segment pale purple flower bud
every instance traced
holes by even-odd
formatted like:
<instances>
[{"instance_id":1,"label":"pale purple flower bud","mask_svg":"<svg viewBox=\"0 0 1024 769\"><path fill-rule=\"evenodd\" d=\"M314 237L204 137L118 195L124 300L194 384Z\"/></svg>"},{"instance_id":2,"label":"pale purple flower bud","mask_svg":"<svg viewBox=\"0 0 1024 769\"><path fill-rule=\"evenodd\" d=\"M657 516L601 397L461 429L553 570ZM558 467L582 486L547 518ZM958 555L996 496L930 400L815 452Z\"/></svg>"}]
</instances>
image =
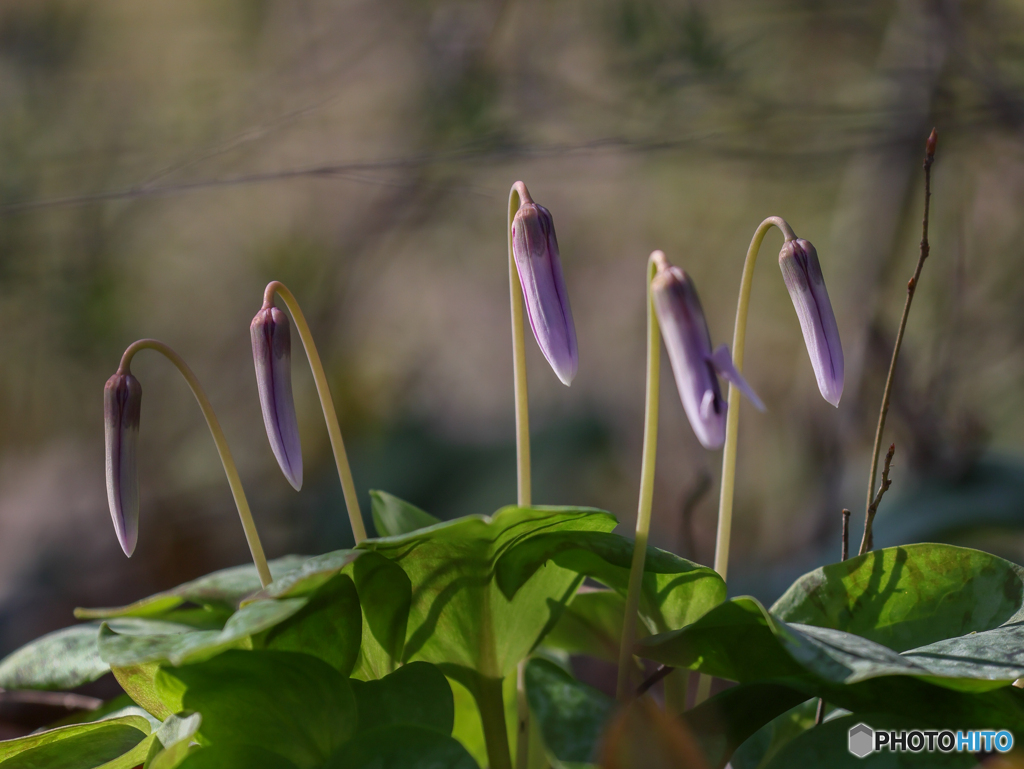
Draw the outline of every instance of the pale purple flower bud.
<instances>
[{"instance_id":1,"label":"pale purple flower bud","mask_svg":"<svg viewBox=\"0 0 1024 769\"><path fill-rule=\"evenodd\" d=\"M545 208L527 199L517 211L512 223L512 248L530 324L541 351L562 383L568 386L578 372L578 353L575 329L559 258L559 251L551 213Z\"/></svg>"},{"instance_id":2,"label":"pale purple flower bud","mask_svg":"<svg viewBox=\"0 0 1024 769\"><path fill-rule=\"evenodd\" d=\"M290 329L286 314L272 305L261 309L254 318L250 328L254 362L263 417L267 434L273 452L285 477L297 491L302 486L302 458L298 427L292 391L290 351Z\"/></svg>"},{"instance_id":3,"label":"pale purple flower bud","mask_svg":"<svg viewBox=\"0 0 1024 769\"><path fill-rule=\"evenodd\" d=\"M801 326L806 346L821 395L827 402L837 407L842 395L844 383L844 359L836 321L823 278L816 250L810 242L802 239L786 241L780 252L779 264Z\"/></svg>"},{"instance_id":4,"label":"pale purple flower bud","mask_svg":"<svg viewBox=\"0 0 1024 769\"><path fill-rule=\"evenodd\" d=\"M129 373L118 372L107 380L104 391L105 460L108 503L117 538L126 556L130 557L136 547L138 535L139 503L137 460L137 442L139 431L142 389L138 380Z\"/></svg>"},{"instance_id":5,"label":"pale purple flower bud","mask_svg":"<svg viewBox=\"0 0 1024 769\"><path fill-rule=\"evenodd\" d=\"M651 284L652 299L681 400L692 428L701 444L708 449L718 449L724 444L727 403L723 397L718 380L718 374L739 388L759 410L764 410L764 405L735 368L728 348L723 344L712 352L711 339L699 298L693 282L685 272L669 264L661 251L653 254L657 270Z\"/></svg>"}]
</instances>

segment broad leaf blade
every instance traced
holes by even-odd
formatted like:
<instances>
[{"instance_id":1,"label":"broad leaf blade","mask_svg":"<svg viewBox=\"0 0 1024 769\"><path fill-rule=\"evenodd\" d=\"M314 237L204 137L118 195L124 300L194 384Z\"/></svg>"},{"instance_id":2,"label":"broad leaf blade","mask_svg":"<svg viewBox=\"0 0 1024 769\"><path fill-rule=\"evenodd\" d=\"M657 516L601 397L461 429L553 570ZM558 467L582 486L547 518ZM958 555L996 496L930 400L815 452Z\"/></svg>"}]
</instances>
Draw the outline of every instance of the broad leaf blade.
<instances>
[{"instance_id":1,"label":"broad leaf blade","mask_svg":"<svg viewBox=\"0 0 1024 769\"><path fill-rule=\"evenodd\" d=\"M245 597L260 590L261 586L254 564L247 564L217 571L168 590L153 595L122 607L104 608L80 608L75 610L75 616L80 619L104 619L123 616L156 617L167 614L183 604L190 603L223 611L233 611ZM289 555L269 562L271 573L275 580L298 568L309 559L303 556Z\"/></svg>"},{"instance_id":2,"label":"broad leaf blade","mask_svg":"<svg viewBox=\"0 0 1024 769\"><path fill-rule=\"evenodd\" d=\"M437 731L414 725L403 724L360 732L354 739L345 745L324 765L322 769L479 769L476 762L458 741Z\"/></svg>"},{"instance_id":3,"label":"broad leaf blade","mask_svg":"<svg viewBox=\"0 0 1024 769\"><path fill-rule=\"evenodd\" d=\"M73 725L36 733L22 738L0 742L0 763L7 769L37 769L42 766L51 769L89 769L113 761L130 752L149 736L150 726L147 720L139 716L124 717Z\"/></svg>"},{"instance_id":4,"label":"broad leaf blade","mask_svg":"<svg viewBox=\"0 0 1024 769\"><path fill-rule=\"evenodd\" d=\"M548 660L533 658L527 665L525 675L526 689L532 716L537 719L546 749L560 762L587 763L595 760L600 738L615 708L615 702L609 697L572 677L569 673Z\"/></svg>"},{"instance_id":5,"label":"broad leaf blade","mask_svg":"<svg viewBox=\"0 0 1024 769\"><path fill-rule=\"evenodd\" d=\"M353 733L357 716L356 705L348 680L326 663L312 656L290 652L230 650L204 662L175 668L162 668L157 675L157 687L162 698L174 711L195 710L203 715L201 735L214 746L249 745L280 754L301 769L320 767Z\"/></svg>"},{"instance_id":6,"label":"broad leaf blade","mask_svg":"<svg viewBox=\"0 0 1024 769\"><path fill-rule=\"evenodd\" d=\"M436 666L424 662L412 662L381 679L367 682L352 680L351 684L358 706L360 731L402 724L419 726L447 735L451 735L454 722L454 704L452 691L447 680Z\"/></svg>"},{"instance_id":7,"label":"broad leaf blade","mask_svg":"<svg viewBox=\"0 0 1024 769\"><path fill-rule=\"evenodd\" d=\"M883 549L812 571L797 580L773 606L771 612L785 622L807 624L854 633L900 652L946 639L992 629L1007 623L1024 621L1024 567L981 551L941 544L916 544Z\"/></svg>"},{"instance_id":8,"label":"broad leaf blade","mask_svg":"<svg viewBox=\"0 0 1024 769\"><path fill-rule=\"evenodd\" d=\"M542 565L511 598L499 589L494 578L497 561L512 548L540 534L555 531L610 530L616 521L609 513L587 508L523 508L507 507L490 517L472 516L444 523L404 536L365 541L359 546L377 553L397 563L410 578L413 588L404 658L457 665L490 678L503 678L524 658L552 624L581 579L578 574L553 564Z\"/></svg>"},{"instance_id":9,"label":"broad leaf blade","mask_svg":"<svg viewBox=\"0 0 1024 769\"><path fill-rule=\"evenodd\" d=\"M561 615L558 621L544 639L543 646L570 654L582 654L617 663L625 609L625 599L620 593L610 590L600 590L581 587ZM639 638L648 636L646 625L638 622Z\"/></svg>"}]
</instances>

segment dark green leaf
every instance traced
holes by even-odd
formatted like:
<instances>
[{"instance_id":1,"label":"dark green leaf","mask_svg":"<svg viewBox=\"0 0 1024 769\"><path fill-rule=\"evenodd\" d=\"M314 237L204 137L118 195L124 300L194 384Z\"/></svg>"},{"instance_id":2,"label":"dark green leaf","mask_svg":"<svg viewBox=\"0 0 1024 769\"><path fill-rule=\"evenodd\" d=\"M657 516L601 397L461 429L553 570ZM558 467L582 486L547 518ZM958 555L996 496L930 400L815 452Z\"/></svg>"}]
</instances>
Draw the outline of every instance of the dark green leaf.
<instances>
[{"instance_id":1,"label":"dark green leaf","mask_svg":"<svg viewBox=\"0 0 1024 769\"><path fill-rule=\"evenodd\" d=\"M359 651L362 626L362 617L359 600L352 579L345 574L338 574L318 589L298 612L266 631L261 640L264 648L307 653L326 661L343 675L348 676L354 666ZM240 610L239 614L255 604L251 604ZM281 603L294 599L284 599Z\"/></svg>"},{"instance_id":2,"label":"dark green leaf","mask_svg":"<svg viewBox=\"0 0 1024 769\"><path fill-rule=\"evenodd\" d=\"M827 767L831 769L902 769L912 767L927 769L967 769L977 766L977 759L969 753L913 752L882 752L870 754L866 759L859 759L848 751L848 730L862 721L878 729L913 729L927 725L904 717L885 714L844 716L830 720L805 732L785 745L766 766L766 769L806 769L810 767Z\"/></svg>"},{"instance_id":3,"label":"dark green leaf","mask_svg":"<svg viewBox=\"0 0 1024 769\"><path fill-rule=\"evenodd\" d=\"M801 734L815 725L817 706L817 699L810 699L778 716L763 726L746 740L735 752L730 759L731 769L763 769L783 747Z\"/></svg>"},{"instance_id":4,"label":"dark green leaf","mask_svg":"<svg viewBox=\"0 0 1024 769\"><path fill-rule=\"evenodd\" d=\"M362 731L350 742L344 746L324 765L323 769L479 769L478 765L461 744L451 737L424 727L409 725L396 725L387 727Z\"/></svg>"},{"instance_id":5,"label":"dark green leaf","mask_svg":"<svg viewBox=\"0 0 1024 769\"><path fill-rule=\"evenodd\" d=\"M395 670L403 655L412 598L412 583L401 566L374 552L364 551L351 568L363 613L362 643L360 650L359 671L361 676L368 679L382 677Z\"/></svg>"},{"instance_id":6,"label":"dark green leaf","mask_svg":"<svg viewBox=\"0 0 1024 769\"><path fill-rule=\"evenodd\" d=\"M201 733L212 745L246 744L279 753L301 769L317 768L352 735L357 716L355 701L348 680L326 663L312 656L290 652L229 650L205 662L174 668L162 667L157 676L157 688L162 699L176 712L187 709L201 712L203 719Z\"/></svg>"},{"instance_id":7,"label":"dark green leaf","mask_svg":"<svg viewBox=\"0 0 1024 769\"><path fill-rule=\"evenodd\" d=\"M1003 624L1024 621L1024 568L982 551L939 544L916 544L879 550L810 572L795 582L771 609L773 614L784 621L841 630L870 639L900 652L946 639L996 628Z\"/></svg>"},{"instance_id":8,"label":"dark green leaf","mask_svg":"<svg viewBox=\"0 0 1024 769\"><path fill-rule=\"evenodd\" d=\"M75 616L80 619L103 619L126 616L145 617L160 617L176 609L184 603L191 603L223 611L233 611L245 597L260 590L261 585L254 565L248 564L214 572L169 590L148 597L122 607L89 609L81 608L75 610ZM277 580L289 572L301 567L309 558L302 556L290 555L268 562L272 576Z\"/></svg>"},{"instance_id":9,"label":"dark green leaf","mask_svg":"<svg viewBox=\"0 0 1024 769\"><path fill-rule=\"evenodd\" d=\"M92 769L129 753L150 735L150 723L140 716L126 716L119 718L67 726L0 743L0 763L6 769Z\"/></svg>"},{"instance_id":10,"label":"dark green leaf","mask_svg":"<svg viewBox=\"0 0 1024 769\"><path fill-rule=\"evenodd\" d=\"M383 491L370 490L372 517L379 537L396 536L406 534L440 523L440 519L433 516L417 507Z\"/></svg>"},{"instance_id":11,"label":"dark green leaf","mask_svg":"<svg viewBox=\"0 0 1024 769\"><path fill-rule=\"evenodd\" d=\"M519 544L503 556L498 566L498 581L506 595L511 595L542 565L549 560L560 566L595 579L623 594L627 589L634 542L618 535L602 531L582 531L578 532L546 532ZM645 563L640 606L640 614L654 633L684 627L724 600L726 595L724 582L715 571L653 547L648 547Z\"/></svg>"},{"instance_id":12,"label":"dark green leaf","mask_svg":"<svg viewBox=\"0 0 1024 769\"><path fill-rule=\"evenodd\" d=\"M595 759L595 752L602 733L615 707L614 700L577 680L564 670L548 660L533 658L527 665L525 675L527 694L532 715L537 719L546 748L559 762L587 762Z\"/></svg>"},{"instance_id":13,"label":"dark green leaf","mask_svg":"<svg viewBox=\"0 0 1024 769\"><path fill-rule=\"evenodd\" d=\"M525 508L507 507L490 517L472 516L447 522L404 536L364 541L359 547L376 552L400 565L412 581L413 589L404 658L457 665L492 679L503 678L525 657L556 619L582 577L554 564L542 565L511 598L499 589L494 578L496 562L508 551L542 532L609 530L616 522L609 513L587 508Z\"/></svg>"},{"instance_id":14,"label":"dark green leaf","mask_svg":"<svg viewBox=\"0 0 1024 769\"><path fill-rule=\"evenodd\" d=\"M710 767L722 767L733 758L733 752L767 723L806 699L806 694L782 685L767 683L742 684L729 688L701 704L685 712L682 718L700 745ZM738 769L734 761L732 769ZM811 711L812 723L815 714Z\"/></svg>"},{"instance_id":15,"label":"dark green leaf","mask_svg":"<svg viewBox=\"0 0 1024 769\"><path fill-rule=\"evenodd\" d=\"M296 769L296 765L277 753L266 749L243 744L209 746L193 750L177 768L184 769Z\"/></svg>"},{"instance_id":16,"label":"dark green leaf","mask_svg":"<svg viewBox=\"0 0 1024 769\"><path fill-rule=\"evenodd\" d=\"M351 683L358 707L360 731L401 724L416 725L450 735L452 731L454 720L454 704L452 692L447 680L436 666L424 662L411 662L382 679L366 682L353 680Z\"/></svg>"}]
</instances>

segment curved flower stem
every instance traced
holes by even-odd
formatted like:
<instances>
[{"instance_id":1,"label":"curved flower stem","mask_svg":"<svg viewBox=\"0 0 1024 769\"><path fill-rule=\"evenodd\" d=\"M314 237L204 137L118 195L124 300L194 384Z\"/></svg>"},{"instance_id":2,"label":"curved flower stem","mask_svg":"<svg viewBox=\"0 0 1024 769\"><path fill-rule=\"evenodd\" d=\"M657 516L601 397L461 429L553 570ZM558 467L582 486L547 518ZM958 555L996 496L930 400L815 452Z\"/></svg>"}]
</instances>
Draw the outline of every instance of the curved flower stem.
<instances>
[{"instance_id":1,"label":"curved flower stem","mask_svg":"<svg viewBox=\"0 0 1024 769\"><path fill-rule=\"evenodd\" d=\"M517 504L521 507L528 507L531 503L531 470L527 380L526 373L524 319L522 290L512 249L512 226L515 215L522 203L533 202L523 182L517 182L510 190L507 233L508 239L509 271L513 356L517 465Z\"/></svg>"},{"instance_id":2,"label":"curved flower stem","mask_svg":"<svg viewBox=\"0 0 1024 769\"><path fill-rule=\"evenodd\" d=\"M726 420L726 435L724 444L719 511L714 568L725 581L727 577L733 507L740 401L740 391L730 382L728 390L728 404ZM795 233L786 221L780 217L774 216L765 219L756 230L747 251L741 281L732 348L733 362L737 371L742 373L747 319L754 269L761 244L772 226L778 227L787 242L796 239ZM698 683L695 703L699 704L706 699L710 691L710 676L702 675Z\"/></svg>"},{"instance_id":3,"label":"curved flower stem","mask_svg":"<svg viewBox=\"0 0 1024 769\"><path fill-rule=\"evenodd\" d=\"M517 479L517 503L519 507L529 507L531 503L531 472L528 391L526 371L524 319L522 289L513 253L512 240L513 219L523 202L533 202L524 183L516 182L510 190L507 227L511 316L516 433ZM517 718L516 769L525 769L528 763L529 745L529 709L524 686L526 659L519 663L517 670Z\"/></svg>"},{"instance_id":4,"label":"curved flower stem","mask_svg":"<svg viewBox=\"0 0 1024 769\"><path fill-rule=\"evenodd\" d=\"M628 584L619 659L617 686L617 697L620 702L626 702L633 696L630 681L632 666L632 652L636 637L640 597L650 525L656 458L658 423L660 361L660 330L654 310L651 289L651 282L656 272L655 255L661 252L655 251L648 260L647 271L647 360L644 431L641 478L635 541Z\"/></svg>"},{"instance_id":5,"label":"curved flower stem","mask_svg":"<svg viewBox=\"0 0 1024 769\"><path fill-rule=\"evenodd\" d=\"M358 544L367 537L352 474L325 372L308 324L298 302L288 288L278 281L272 281L265 289L264 306L271 306L275 293L281 297L293 318L311 368L323 412L351 526L355 543Z\"/></svg>"},{"instance_id":6,"label":"curved flower stem","mask_svg":"<svg viewBox=\"0 0 1024 769\"><path fill-rule=\"evenodd\" d=\"M140 350L151 349L159 352L174 364L187 382L203 413L217 448L241 521L249 548L260 579L261 584L264 588L271 582L272 578L244 490L224 433L208 398L195 375L182 358L166 344L152 339L145 339L134 342L126 349L121 360L118 373L123 374L128 373L133 356Z\"/></svg>"}]
</instances>

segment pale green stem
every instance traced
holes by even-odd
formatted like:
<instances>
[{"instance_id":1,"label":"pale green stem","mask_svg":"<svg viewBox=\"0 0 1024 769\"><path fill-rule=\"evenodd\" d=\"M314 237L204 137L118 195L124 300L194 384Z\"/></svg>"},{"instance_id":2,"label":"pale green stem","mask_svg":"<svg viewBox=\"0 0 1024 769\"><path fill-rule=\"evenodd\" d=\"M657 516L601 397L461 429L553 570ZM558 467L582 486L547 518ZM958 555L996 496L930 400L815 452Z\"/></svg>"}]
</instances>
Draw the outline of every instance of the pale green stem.
<instances>
[{"instance_id":1,"label":"pale green stem","mask_svg":"<svg viewBox=\"0 0 1024 769\"><path fill-rule=\"evenodd\" d=\"M288 288L278 281L273 281L265 288L264 307L272 306L274 293L281 297L291 314L309 362L324 416L355 543L359 544L367 537L352 474L327 378L308 324L297 301Z\"/></svg>"},{"instance_id":2,"label":"pale green stem","mask_svg":"<svg viewBox=\"0 0 1024 769\"><path fill-rule=\"evenodd\" d=\"M735 472L740 404L740 390L730 382L728 390L728 399L725 440L724 444L719 513L714 567L724 580L727 578L735 480ZM796 239L795 233L786 221L779 217L773 216L764 220L757 228L748 249L742 274L732 347L733 363L737 371L742 372L745 347L746 326L754 269L759 251L764 238L772 226L778 226L787 242ZM696 704L703 702L710 690L710 678L703 675L698 683Z\"/></svg>"},{"instance_id":3,"label":"pale green stem","mask_svg":"<svg viewBox=\"0 0 1024 769\"><path fill-rule=\"evenodd\" d=\"M651 281L656 271L656 258L661 252L655 251L649 259L647 269L647 363L644 432L640 489L635 541L627 592L618 667L617 696L620 702L626 702L632 698L633 648L636 640L639 606L651 516L657 443L659 394L660 350L660 331L654 310L651 289Z\"/></svg>"},{"instance_id":4,"label":"pale green stem","mask_svg":"<svg viewBox=\"0 0 1024 769\"><path fill-rule=\"evenodd\" d=\"M502 679L480 677L475 695L482 722L489 765L489 769L513 769L510 755L502 689Z\"/></svg>"},{"instance_id":5,"label":"pale green stem","mask_svg":"<svg viewBox=\"0 0 1024 769\"><path fill-rule=\"evenodd\" d=\"M136 353L143 349L151 349L160 353L173 363L187 382L203 413L213 438L229 484L242 524L247 542L262 586L266 588L272 578L239 474L223 431L209 400L195 375L181 357L164 343L151 339L144 339L135 342L124 351L118 371L119 375L129 373L131 360Z\"/></svg>"},{"instance_id":6,"label":"pale green stem","mask_svg":"<svg viewBox=\"0 0 1024 769\"><path fill-rule=\"evenodd\" d=\"M525 339L522 289L514 257L512 230L513 220L521 204L532 200L524 183L518 180L510 190L507 229L511 315L516 433L517 471L517 503L519 507L529 507L531 503L531 473L528 394L525 353ZM517 716L516 769L525 769L528 763L529 745L529 708L523 684L526 660L521 660L517 669Z\"/></svg>"}]
</instances>

